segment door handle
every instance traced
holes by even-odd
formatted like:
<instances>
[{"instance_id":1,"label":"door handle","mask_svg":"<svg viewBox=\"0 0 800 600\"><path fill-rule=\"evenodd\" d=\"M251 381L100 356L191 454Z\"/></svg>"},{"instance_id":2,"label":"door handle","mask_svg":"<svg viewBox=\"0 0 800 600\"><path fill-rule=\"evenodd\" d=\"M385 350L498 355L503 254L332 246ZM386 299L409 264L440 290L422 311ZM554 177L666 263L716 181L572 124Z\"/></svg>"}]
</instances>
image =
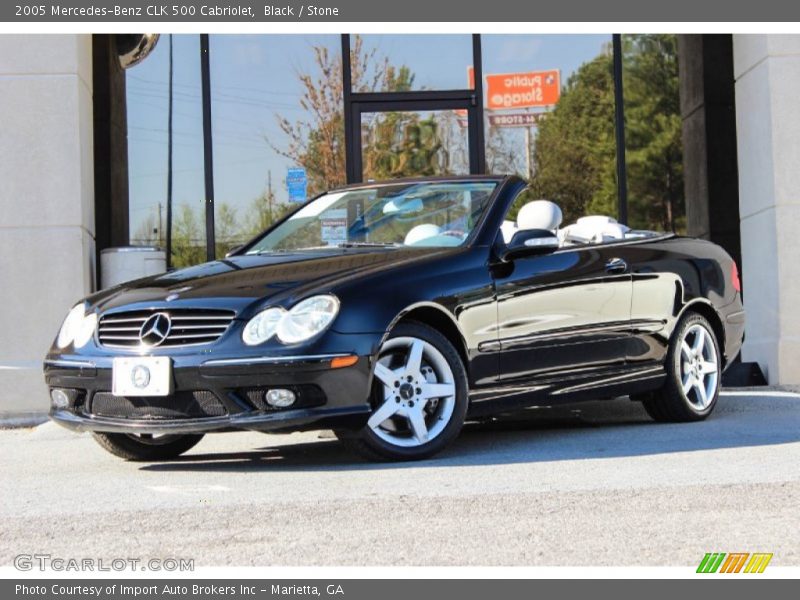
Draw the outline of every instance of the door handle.
<instances>
[{"instance_id":1,"label":"door handle","mask_svg":"<svg viewBox=\"0 0 800 600\"><path fill-rule=\"evenodd\" d=\"M615 274L624 273L627 271L628 267L627 263L623 259L619 258L611 258L605 265L605 271L610 274Z\"/></svg>"}]
</instances>

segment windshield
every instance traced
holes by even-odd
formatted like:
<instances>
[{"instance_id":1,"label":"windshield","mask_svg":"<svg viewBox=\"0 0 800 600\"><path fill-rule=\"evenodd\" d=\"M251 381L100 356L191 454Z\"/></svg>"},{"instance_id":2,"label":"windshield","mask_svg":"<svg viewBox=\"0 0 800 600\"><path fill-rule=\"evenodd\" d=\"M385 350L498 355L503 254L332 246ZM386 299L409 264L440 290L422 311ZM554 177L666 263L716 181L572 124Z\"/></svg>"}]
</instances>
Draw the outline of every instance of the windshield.
<instances>
[{"instance_id":1,"label":"windshield","mask_svg":"<svg viewBox=\"0 0 800 600\"><path fill-rule=\"evenodd\" d=\"M247 253L252 254L274 251L283 251L335 247L382 246L450 247L462 245L485 211L497 182L454 182L442 183L430 182L380 185L324 194L306 205L256 243Z\"/></svg>"}]
</instances>

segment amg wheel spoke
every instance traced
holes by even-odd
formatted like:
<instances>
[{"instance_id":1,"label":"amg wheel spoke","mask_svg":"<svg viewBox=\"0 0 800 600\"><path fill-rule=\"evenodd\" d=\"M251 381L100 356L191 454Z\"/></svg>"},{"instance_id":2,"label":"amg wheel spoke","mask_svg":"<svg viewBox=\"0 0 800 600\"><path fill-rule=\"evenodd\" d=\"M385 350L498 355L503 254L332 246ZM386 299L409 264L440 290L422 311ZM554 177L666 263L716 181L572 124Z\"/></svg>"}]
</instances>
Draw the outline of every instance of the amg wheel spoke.
<instances>
[{"instance_id":1,"label":"amg wheel spoke","mask_svg":"<svg viewBox=\"0 0 800 600\"><path fill-rule=\"evenodd\" d=\"M385 421L396 413L398 409L398 406L394 400L390 399L382 404L371 416L368 421L368 426L373 429L375 429L381 425Z\"/></svg>"},{"instance_id":2,"label":"amg wheel spoke","mask_svg":"<svg viewBox=\"0 0 800 600\"><path fill-rule=\"evenodd\" d=\"M696 380L694 384L695 390L702 407L705 407L708 403L708 399L704 382L700 380Z\"/></svg>"},{"instance_id":3,"label":"amg wheel spoke","mask_svg":"<svg viewBox=\"0 0 800 600\"><path fill-rule=\"evenodd\" d=\"M451 383L434 383L432 384L427 384L422 386L422 396L426 399L448 397L455 394L455 385Z\"/></svg>"},{"instance_id":4,"label":"amg wheel spoke","mask_svg":"<svg viewBox=\"0 0 800 600\"><path fill-rule=\"evenodd\" d=\"M682 383L682 387L684 394L688 394L694 384L694 379L691 373L687 373L683 376Z\"/></svg>"},{"instance_id":5,"label":"amg wheel spoke","mask_svg":"<svg viewBox=\"0 0 800 600\"><path fill-rule=\"evenodd\" d=\"M693 356L691 348L685 340L681 345L681 352L682 356L686 362L690 362Z\"/></svg>"},{"instance_id":6,"label":"amg wheel spoke","mask_svg":"<svg viewBox=\"0 0 800 600\"><path fill-rule=\"evenodd\" d=\"M421 340L415 339L410 348L405 368L408 373L419 373L422 365L422 358L424 350L424 345Z\"/></svg>"},{"instance_id":7,"label":"amg wheel spoke","mask_svg":"<svg viewBox=\"0 0 800 600\"><path fill-rule=\"evenodd\" d=\"M695 334L695 338L694 343L692 347L692 351L697 355L701 354L703 350L705 342L705 335L702 330L698 329Z\"/></svg>"},{"instance_id":8,"label":"amg wheel spoke","mask_svg":"<svg viewBox=\"0 0 800 600\"><path fill-rule=\"evenodd\" d=\"M377 362L375 365L374 372L375 377L383 383L387 388L393 388L396 377L393 371L381 363Z\"/></svg>"},{"instance_id":9,"label":"amg wheel spoke","mask_svg":"<svg viewBox=\"0 0 800 600\"><path fill-rule=\"evenodd\" d=\"M700 368L702 374L707 374L716 373L718 369L717 368L717 364L714 362L710 362L706 361L701 364L701 370Z\"/></svg>"},{"instance_id":10,"label":"amg wheel spoke","mask_svg":"<svg viewBox=\"0 0 800 600\"><path fill-rule=\"evenodd\" d=\"M415 438L421 443L427 442L428 438L428 429L424 418L424 414L422 410L411 410L408 416L408 419Z\"/></svg>"}]
</instances>

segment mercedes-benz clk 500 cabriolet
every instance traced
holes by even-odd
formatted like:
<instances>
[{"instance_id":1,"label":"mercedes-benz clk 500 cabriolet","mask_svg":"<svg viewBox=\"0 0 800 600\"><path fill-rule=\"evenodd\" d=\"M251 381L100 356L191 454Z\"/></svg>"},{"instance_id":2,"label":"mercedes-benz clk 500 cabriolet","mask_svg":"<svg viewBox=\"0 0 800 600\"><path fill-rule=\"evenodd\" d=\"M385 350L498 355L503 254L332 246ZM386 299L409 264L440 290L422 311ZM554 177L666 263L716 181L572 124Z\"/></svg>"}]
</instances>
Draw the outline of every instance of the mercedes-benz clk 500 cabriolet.
<instances>
[{"instance_id":1,"label":"mercedes-benz clk 500 cabriolet","mask_svg":"<svg viewBox=\"0 0 800 600\"><path fill-rule=\"evenodd\" d=\"M327 429L368 458L408 460L432 456L455 440L464 423L537 406L629 395L657 421L683 422L705 420L717 402L723 370L739 352L745 331L737 266L725 251L710 242L664 233L632 230L610 217L588 216L563 227L561 209L551 201L532 200L524 181L514 176L477 176L361 184L330 191L306 203L226 258L105 289L76 304L69 312L45 361L45 378L50 391L52 420L76 431L91 431L102 447L130 461L170 459L192 448L205 433L241 430L276 432Z\"/></svg>"}]
</instances>

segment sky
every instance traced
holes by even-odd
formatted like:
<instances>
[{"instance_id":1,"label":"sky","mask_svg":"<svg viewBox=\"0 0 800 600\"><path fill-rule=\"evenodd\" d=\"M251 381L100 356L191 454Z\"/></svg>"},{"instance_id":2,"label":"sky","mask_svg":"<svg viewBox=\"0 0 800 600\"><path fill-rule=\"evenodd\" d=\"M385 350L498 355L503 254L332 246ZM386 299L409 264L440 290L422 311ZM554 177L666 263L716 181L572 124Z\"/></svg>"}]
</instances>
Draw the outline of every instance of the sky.
<instances>
[{"instance_id":1,"label":"sky","mask_svg":"<svg viewBox=\"0 0 800 600\"><path fill-rule=\"evenodd\" d=\"M299 105L303 92L298 73L316 73L313 48L319 45L338 55L342 44L339 35L210 35L210 69L215 203L230 203L241 215L267 188L270 177L278 201L287 201L286 170L294 165L272 148L285 148L287 139L276 123L279 115L292 121L303 118L305 112ZM127 71L128 133L131 237L149 216L158 222L159 208L165 221L167 157L167 128L169 35L162 35L153 53L141 63ZM177 35L173 37L174 73L174 206L187 203L200 214L204 196L202 119L200 95L200 51L198 35ZM610 35L482 35L483 74L560 69L562 84L584 62L595 57L612 40ZM363 36L365 46L388 58L392 65L407 65L415 75L415 88L450 89L467 87L467 68L472 63L471 35L368 35Z\"/></svg>"}]
</instances>

